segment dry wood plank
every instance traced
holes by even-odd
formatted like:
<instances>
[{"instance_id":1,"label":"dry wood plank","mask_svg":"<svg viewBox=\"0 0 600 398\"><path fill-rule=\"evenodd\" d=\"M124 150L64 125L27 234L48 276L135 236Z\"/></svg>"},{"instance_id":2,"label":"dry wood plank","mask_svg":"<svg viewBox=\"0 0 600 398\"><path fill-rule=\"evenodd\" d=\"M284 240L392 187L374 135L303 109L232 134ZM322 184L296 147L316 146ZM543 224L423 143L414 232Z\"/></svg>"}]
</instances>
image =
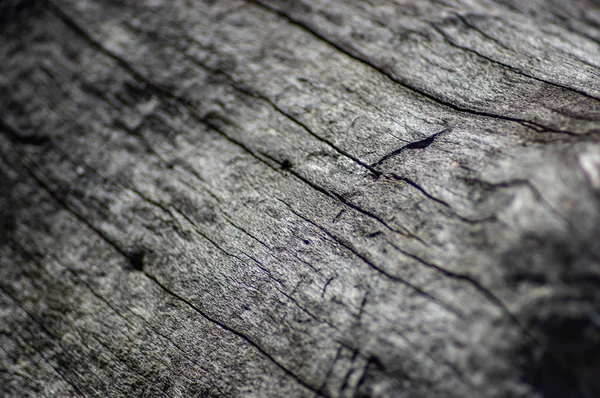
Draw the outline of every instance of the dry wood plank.
<instances>
[{"instance_id":1,"label":"dry wood plank","mask_svg":"<svg viewBox=\"0 0 600 398\"><path fill-rule=\"evenodd\" d=\"M163 396L592 397L600 394L599 280L600 274L600 52L597 5L592 1L518 3L510 1L321 1L311 0L145 1L49 0L42 2L4 2L0 46L0 288L0 391L7 396Z\"/></svg>"}]
</instances>

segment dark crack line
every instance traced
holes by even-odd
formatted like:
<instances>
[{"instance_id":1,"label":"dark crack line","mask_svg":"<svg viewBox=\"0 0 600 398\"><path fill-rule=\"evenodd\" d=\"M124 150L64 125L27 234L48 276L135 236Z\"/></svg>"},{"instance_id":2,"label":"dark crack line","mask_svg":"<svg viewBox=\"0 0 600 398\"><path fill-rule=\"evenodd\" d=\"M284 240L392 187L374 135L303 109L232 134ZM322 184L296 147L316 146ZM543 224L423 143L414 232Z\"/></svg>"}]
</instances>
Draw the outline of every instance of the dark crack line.
<instances>
[{"instance_id":1,"label":"dark crack line","mask_svg":"<svg viewBox=\"0 0 600 398\"><path fill-rule=\"evenodd\" d=\"M264 3L260 0L246 0L248 2L266 10L280 17L331 47L360 63L386 77L391 81L433 102L447 107L455 111L480 116L501 120L519 123L525 127L541 132L563 133L569 135L580 136L580 134L562 130L557 130L541 124L523 119L517 118L480 111L463 107L438 97L403 80L372 62L365 56L351 50L348 50L341 45L335 42L330 40L322 34L310 26L278 9Z\"/></svg>"},{"instance_id":2,"label":"dark crack line","mask_svg":"<svg viewBox=\"0 0 600 398\"><path fill-rule=\"evenodd\" d=\"M425 260L420 257L401 248L391 242L388 242L401 253L413 259L429 268L434 270L448 278L465 282L469 284L477 290L493 304L497 306L506 315L526 334L530 335L530 333L524 326L517 316L509 309L507 305L490 290L481 284L470 276L463 274L454 272L431 262Z\"/></svg>"},{"instance_id":3,"label":"dark crack line","mask_svg":"<svg viewBox=\"0 0 600 398\"><path fill-rule=\"evenodd\" d=\"M334 341L339 344L346 349L352 353L352 356L348 372L345 375L342 383L340 388L340 392L342 392L350 386L350 377L359 369L353 365L356 363L357 358L362 358L368 365L371 357L367 354L363 352L357 347L352 344L339 340ZM361 383L362 375L358 381L356 387L355 385L355 390L357 390ZM403 339L410 345L412 344L404 335L400 334ZM356 398L356 391L352 396ZM416 349L422 353L424 351ZM393 379L394 377L392 374L391 376Z\"/></svg>"},{"instance_id":4,"label":"dark crack line","mask_svg":"<svg viewBox=\"0 0 600 398\"><path fill-rule=\"evenodd\" d=\"M356 205L345 198L341 195L335 192L331 192L324 188L312 182L294 170L288 169L288 172L315 190L330 198L338 201L364 215L377 221L387 229L403 236L412 238L417 240L426 245L426 243L406 229L400 230L392 227L380 217L375 214ZM282 169L284 166L284 162L280 161L265 153L259 152L262 155L274 162L280 165Z\"/></svg>"},{"instance_id":5,"label":"dark crack line","mask_svg":"<svg viewBox=\"0 0 600 398\"><path fill-rule=\"evenodd\" d=\"M516 52L516 50L510 48L497 39L482 30L475 25L471 23L467 20L467 16L464 16L456 12L451 13L456 16L464 25L480 34L483 37L503 48L508 51Z\"/></svg>"},{"instance_id":6,"label":"dark crack line","mask_svg":"<svg viewBox=\"0 0 600 398\"><path fill-rule=\"evenodd\" d=\"M198 313L208 321L233 334L250 344L252 346L290 377L306 388L322 396L315 387L310 385L280 363L270 354L256 342L250 338L210 316L202 311L188 300L170 290L154 276L142 270L141 273L156 283L161 289L180 300ZM117 244L108 237L77 212L76 212L50 188L46 182L42 179L25 163L21 162L23 166L42 188L68 212L98 235L104 241L116 250L120 254L129 261L131 256Z\"/></svg>"},{"instance_id":7,"label":"dark crack line","mask_svg":"<svg viewBox=\"0 0 600 398\"><path fill-rule=\"evenodd\" d=\"M259 260L253 256L245 252L244 250L240 249L240 252L249 259L256 264L257 267L267 275L269 279L270 279L283 288L287 285L282 281L273 275L270 269L269 269ZM285 295L286 293L273 285L272 285L275 289L279 291L280 293ZM232 257L238 258L236 255ZM240 261L244 261L241 258Z\"/></svg>"},{"instance_id":8,"label":"dark crack line","mask_svg":"<svg viewBox=\"0 0 600 398\"><path fill-rule=\"evenodd\" d=\"M407 150L414 149L425 149L428 147L442 134L449 132L449 129L444 129L424 139L406 144L400 148L393 151L383 156L380 160L376 162L371 165L373 167L378 167L382 165L386 161L391 158L399 155Z\"/></svg>"},{"instance_id":9,"label":"dark crack line","mask_svg":"<svg viewBox=\"0 0 600 398\"><path fill-rule=\"evenodd\" d=\"M198 114L193 105L188 101L180 97L173 94L168 90L156 84L138 72L126 61L107 50L97 41L86 32L70 18L48 0L48 4L52 4L51 9L61 20L90 43L93 47L97 49L106 56L112 59L130 73L137 79L143 82L158 93L181 104L189 111L190 115L219 134L228 141L241 148L261 163L265 164L276 172L281 173L281 171L274 167L258 155L244 143L230 136L221 130L217 125L206 118ZM333 199L337 199L347 206L352 208L363 214L376 220L388 229L401 235L415 239L426 245L420 238L407 230L403 231L393 228L378 216L358 206L347 200L341 195L334 192L330 192L323 188L313 183L293 170L289 170L290 173L314 189ZM258 151L258 153L276 163L283 168L284 164L268 154Z\"/></svg>"},{"instance_id":10,"label":"dark crack line","mask_svg":"<svg viewBox=\"0 0 600 398\"><path fill-rule=\"evenodd\" d=\"M135 328L135 326L132 321L115 308L107 299L95 291L86 280L79 276L76 271L65 265L53 255L52 256L56 263L61 265L61 267L65 269L79 282L89 290L91 294L101 301L113 311L118 316L130 325ZM169 337L154 328L148 320L130 309L127 309L131 314L139 319L154 333L172 344L176 349L180 351L185 358L206 372L207 375L210 374L210 370L206 368L192 358L188 356L187 352L176 343ZM11 237L11 241L26 253L31 253L22 243ZM32 256L32 260L37 264L40 269L52 276L35 256ZM216 383L211 383L211 385L225 395L225 394ZM124 334L129 340L129 341L133 343L131 336ZM192 380L185 374L186 379L191 382Z\"/></svg>"},{"instance_id":11,"label":"dark crack line","mask_svg":"<svg viewBox=\"0 0 600 398\"><path fill-rule=\"evenodd\" d=\"M327 280L322 289L321 295L321 299L324 299L325 294L327 289L331 282L337 278L337 276L332 276Z\"/></svg>"},{"instance_id":12,"label":"dark crack line","mask_svg":"<svg viewBox=\"0 0 600 398\"><path fill-rule=\"evenodd\" d=\"M341 239L331 233L323 227L304 216L296 211L288 204L284 201L278 198L274 198L284 204L288 209L298 217L322 231L333 240L348 250L364 262L371 268L392 281L405 285L420 295L437 304L460 319L464 318L463 314L453 308L439 299L431 295L422 289L406 280L398 276L393 275L378 266L363 255L361 254L348 243L346 243Z\"/></svg>"},{"instance_id":13,"label":"dark crack line","mask_svg":"<svg viewBox=\"0 0 600 398\"><path fill-rule=\"evenodd\" d=\"M241 338L251 345L283 371L302 385L310 390L314 390L314 388L301 379L277 361L261 347L251 339L243 334L209 316L186 299L170 290L154 276L145 271L142 271L143 274L154 282L163 290L184 303L201 315L203 318L225 330ZM99 234L101 238L102 238L126 258L129 259L130 256L121 249L117 245L107 238L97 230L91 227L93 231ZM219 246L215 244L218 249L223 250ZM86 225L90 226L86 219ZM211 240L207 238L210 242L214 244ZM238 259L243 262L239 257ZM202 236L206 238L203 234Z\"/></svg>"},{"instance_id":14,"label":"dark crack line","mask_svg":"<svg viewBox=\"0 0 600 398\"><path fill-rule=\"evenodd\" d=\"M394 174L390 175L395 179L404 182L412 187L416 189L429 199L451 210L451 206L446 202L430 194L424 189L410 178L401 176Z\"/></svg>"},{"instance_id":15,"label":"dark crack line","mask_svg":"<svg viewBox=\"0 0 600 398\"><path fill-rule=\"evenodd\" d=\"M243 251L240 252L256 264L258 268L262 270L270 279L282 287L280 288L275 285L272 285L280 294L288 298L293 304L318 322L326 324L338 332L343 333L340 329L325 319L320 319L305 308L294 298L289 294L285 292L282 288L285 288L285 283L275 277L269 269L265 267L261 261ZM229 252L222 248L215 242L203 233L202 233L191 219L184 214L178 211L197 231L200 235L206 239L226 255L236 259L243 263L247 263L243 259Z\"/></svg>"},{"instance_id":16,"label":"dark crack line","mask_svg":"<svg viewBox=\"0 0 600 398\"><path fill-rule=\"evenodd\" d=\"M600 99L592 95L578 89L543 79L530 74L518 68L494 59L482 54L476 50L465 46L460 45L457 43L445 32L434 23L430 21L430 26L439 33L448 44L453 47L472 54L493 64L509 70L516 74L562 89L577 93L588 98L596 101L600 101Z\"/></svg>"},{"instance_id":17,"label":"dark crack line","mask_svg":"<svg viewBox=\"0 0 600 398\"><path fill-rule=\"evenodd\" d=\"M279 289L277 289L280 293L286 297L293 303L303 312L311 318L321 324L326 324L341 335L346 335L347 337L347 332L345 332L340 329L332 323L326 319L322 319L314 314L306 308L299 303L293 296L284 292Z\"/></svg>"},{"instance_id":18,"label":"dark crack line","mask_svg":"<svg viewBox=\"0 0 600 398\"><path fill-rule=\"evenodd\" d=\"M226 256L230 258L235 259L242 263L247 265L248 263L238 256L221 247L218 243L211 238L202 231L200 229L192 218L191 219L188 215L176 208L174 208L177 213L181 215L194 229L197 234L209 242L209 243ZM270 270L264 268L262 263L253 257L242 251L240 252L247 257L257 265L262 271L266 273L269 278L282 286L285 286L285 284L273 276ZM174 217L174 216L170 211L169 213Z\"/></svg>"},{"instance_id":19,"label":"dark crack line","mask_svg":"<svg viewBox=\"0 0 600 398\"><path fill-rule=\"evenodd\" d=\"M235 90L247 96L264 101L278 113L283 116L288 120L297 125L314 138L328 146L339 154L347 158L366 169L377 177L381 176L381 172L370 166L353 155L342 149L330 141L316 133L304 123L284 110L268 97L257 91L251 91L243 87L244 82L240 82L223 70L217 70L209 67L196 58L191 56L179 46L162 36L155 33L159 40L177 51L183 56L201 68L208 72L225 76L229 80L228 85Z\"/></svg>"},{"instance_id":20,"label":"dark crack line","mask_svg":"<svg viewBox=\"0 0 600 398\"><path fill-rule=\"evenodd\" d=\"M333 143L317 134L304 123L281 108L267 97L255 92L251 92L243 88L237 86L233 86L234 89L252 97L261 99L267 103L278 113L295 124L299 126L310 135L319 141L325 144L341 155L351 160L360 166L366 169L377 177L381 176L382 172L365 163L353 155L338 147Z\"/></svg>"},{"instance_id":21,"label":"dark crack line","mask_svg":"<svg viewBox=\"0 0 600 398\"><path fill-rule=\"evenodd\" d=\"M235 228L239 230L246 235L252 239L257 242L268 250L270 256L279 261L284 262L281 258L273 253L273 249L266 243L252 234L242 227L239 226L230 219L229 215L225 212L221 210L222 214L224 220ZM320 270L310 263L298 257L297 253L292 253L293 257L310 268L310 269L316 273L318 273Z\"/></svg>"},{"instance_id":22,"label":"dark crack line","mask_svg":"<svg viewBox=\"0 0 600 398\"><path fill-rule=\"evenodd\" d=\"M222 215L226 222L233 226L235 228L239 230L246 235L257 242L268 250L270 256L278 261L283 262L281 258L273 253L273 249L269 245L253 235L243 228L234 223L224 211ZM294 253L291 254L299 261L308 266L311 270L315 272L321 271L308 262L300 258ZM254 258L248 255L249 254L244 253L248 257L253 259ZM258 261L254 259L256 263Z\"/></svg>"},{"instance_id":23,"label":"dark crack line","mask_svg":"<svg viewBox=\"0 0 600 398\"><path fill-rule=\"evenodd\" d=\"M341 345L339 345L338 350L337 348L336 354L332 361L330 366L324 376L323 381L318 389L319 391L323 391L325 388L329 379L332 374L335 367L340 357L342 351L345 347Z\"/></svg>"},{"instance_id":24,"label":"dark crack line","mask_svg":"<svg viewBox=\"0 0 600 398\"><path fill-rule=\"evenodd\" d=\"M345 391L348 386L349 386L350 378L356 370L356 368L352 366L354 362L352 362L342 381L342 383L340 389L340 395Z\"/></svg>"},{"instance_id":25,"label":"dark crack line","mask_svg":"<svg viewBox=\"0 0 600 398\"><path fill-rule=\"evenodd\" d=\"M360 306L359 311L356 317L356 323L359 324L361 323L362 317L365 311L365 306L366 306L369 294L369 291L366 291L361 302Z\"/></svg>"},{"instance_id":26,"label":"dark crack line","mask_svg":"<svg viewBox=\"0 0 600 398\"><path fill-rule=\"evenodd\" d=\"M422 187L410 178L406 177L400 176L394 173L390 174L393 179L404 182L414 188L420 192L426 197L435 202L441 205L448 210L452 214L441 213L443 214L451 219L456 218L461 221L465 223L474 225L484 223L498 222L499 221L496 215L492 215L484 218L478 219L473 219L465 217L458 213L453 207L443 200L436 197L432 195Z\"/></svg>"},{"instance_id":27,"label":"dark crack line","mask_svg":"<svg viewBox=\"0 0 600 398\"><path fill-rule=\"evenodd\" d=\"M528 57L531 57L531 55L519 50L510 48L505 45L498 39L488 34L467 20L467 18L455 12L454 14L468 27L476 31L485 37L499 45L501 47L507 50L517 52ZM598 40L588 36L581 32L575 30L570 26L568 24L564 16L556 14L552 12L550 13L566 23L562 25L552 22L551 23L577 36L584 38L589 39L597 44L600 44ZM598 65L581 58L577 55L566 51L550 43L544 42L549 46L597 70ZM562 38L555 33L546 31L542 33L553 35L551 36ZM521 11L514 9L518 14L521 15ZM500 5L506 6L507 4L503 3ZM534 58L539 60L539 58L535 57ZM500 3L497 0L496 3Z\"/></svg>"},{"instance_id":28,"label":"dark crack line","mask_svg":"<svg viewBox=\"0 0 600 398\"><path fill-rule=\"evenodd\" d=\"M222 329L236 336L253 347L290 377L309 390L322 397L326 395L321 394L317 389L306 382L286 367L280 363L270 354L266 351L257 343L252 339L244 334L232 328L203 312L200 308L196 306L191 302L168 288L153 275L143 272L147 277L152 280L166 293L174 297L184 303L208 321L218 326Z\"/></svg>"},{"instance_id":29,"label":"dark crack line","mask_svg":"<svg viewBox=\"0 0 600 398\"><path fill-rule=\"evenodd\" d=\"M231 220L228 215L224 213L223 217L227 223L228 223L252 239L268 250L270 253L273 250L268 244L251 234L245 229L239 226L232 221Z\"/></svg>"}]
</instances>

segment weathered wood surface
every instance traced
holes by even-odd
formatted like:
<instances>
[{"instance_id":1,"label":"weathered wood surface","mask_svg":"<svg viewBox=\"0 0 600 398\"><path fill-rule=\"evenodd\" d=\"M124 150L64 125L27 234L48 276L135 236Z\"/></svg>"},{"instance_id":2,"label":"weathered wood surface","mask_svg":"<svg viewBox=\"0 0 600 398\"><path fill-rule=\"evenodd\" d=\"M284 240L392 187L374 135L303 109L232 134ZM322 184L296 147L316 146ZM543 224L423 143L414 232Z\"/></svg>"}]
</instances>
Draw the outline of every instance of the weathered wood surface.
<instances>
[{"instance_id":1,"label":"weathered wood surface","mask_svg":"<svg viewBox=\"0 0 600 398\"><path fill-rule=\"evenodd\" d=\"M6 3L16 12L3 19L0 52L0 396L212 396L545 397L600 397L600 8L596 1L348 0L317 1L51 0L31 11L31 2Z\"/></svg>"}]
</instances>

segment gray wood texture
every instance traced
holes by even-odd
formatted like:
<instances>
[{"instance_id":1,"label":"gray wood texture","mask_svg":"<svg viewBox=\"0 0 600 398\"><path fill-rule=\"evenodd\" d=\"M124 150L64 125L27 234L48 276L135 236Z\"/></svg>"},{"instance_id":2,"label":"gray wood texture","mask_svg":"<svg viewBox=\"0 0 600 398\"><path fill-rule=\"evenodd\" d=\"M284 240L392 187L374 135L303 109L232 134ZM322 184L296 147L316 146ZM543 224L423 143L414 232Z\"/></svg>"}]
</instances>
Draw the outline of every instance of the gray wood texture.
<instances>
[{"instance_id":1,"label":"gray wood texture","mask_svg":"<svg viewBox=\"0 0 600 398\"><path fill-rule=\"evenodd\" d=\"M118 0L1 1L0 74L0 396L334 397L599 397L600 388L600 4L595 0L328 0Z\"/></svg>"}]
</instances>

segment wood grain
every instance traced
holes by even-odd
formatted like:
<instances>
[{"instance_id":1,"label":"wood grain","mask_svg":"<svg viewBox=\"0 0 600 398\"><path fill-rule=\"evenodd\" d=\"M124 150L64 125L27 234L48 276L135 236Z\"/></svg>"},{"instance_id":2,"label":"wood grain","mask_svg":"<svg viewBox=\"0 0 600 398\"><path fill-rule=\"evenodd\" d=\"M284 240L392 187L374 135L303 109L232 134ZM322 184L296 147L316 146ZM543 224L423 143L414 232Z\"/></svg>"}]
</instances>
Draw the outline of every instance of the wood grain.
<instances>
[{"instance_id":1,"label":"wood grain","mask_svg":"<svg viewBox=\"0 0 600 398\"><path fill-rule=\"evenodd\" d=\"M333 397L594 397L600 395L600 138L600 9L595 1L351 0L127 1L49 0L36 4L1 3L15 16L0 19L0 380L0 396Z\"/></svg>"}]
</instances>

